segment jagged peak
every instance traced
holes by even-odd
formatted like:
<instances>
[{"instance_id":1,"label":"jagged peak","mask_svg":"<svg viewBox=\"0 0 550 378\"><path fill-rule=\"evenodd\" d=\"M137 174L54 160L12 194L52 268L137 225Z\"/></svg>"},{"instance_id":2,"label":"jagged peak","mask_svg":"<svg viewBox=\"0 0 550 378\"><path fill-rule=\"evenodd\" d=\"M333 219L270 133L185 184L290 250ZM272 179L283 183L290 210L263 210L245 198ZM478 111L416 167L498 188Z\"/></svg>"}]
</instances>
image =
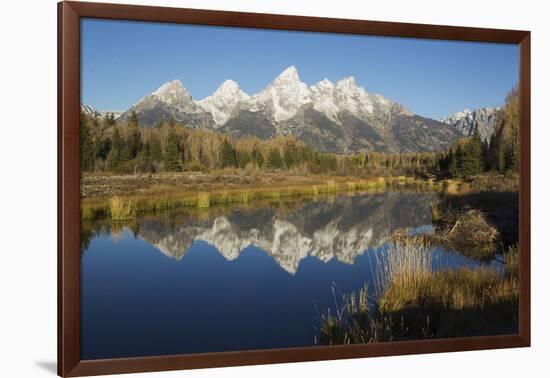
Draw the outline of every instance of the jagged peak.
<instances>
[{"instance_id":1,"label":"jagged peak","mask_svg":"<svg viewBox=\"0 0 550 378\"><path fill-rule=\"evenodd\" d=\"M349 76L337 81L336 86L338 88L342 88L357 87L357 85L354 76Z\"/></svg>"},{"instance_id":2,"label":"jagged peak","mask_svg":"<svg viewBox=\"0 0 550 378\"><path fill-rule=\"evenodd\" d=\"M311 87L314 88L325 88L329 89L330 88L334 88L334 84L329 80L326 78L323 79Z\"/></svg>"},{"instance_id":3,"label":"jagged peak","mask_svg":"<svg viewBox=\"0 0 550 378\"><path fill-rule=\"evenodd\" d=\"M239 89L239 87L238 83L233 80L229 79L226 79L219 87L218 89L223 88L234 88Z\"/></svg>"},{"instance_id":4,"label":"jagged peak","mask_svg":"<svg viewBox=\"0 0 550 378\"><path fill-rule=\"evenodd\" d=\"M291 65L284 70L275 78L274 82L281 81L300 81L297 68L293 65Z\"/></svg>"},{"instance_id":5,"label":"jagged peak","mask_svg":"<svg viewBox=\"0 0 550 378\"><path fill-rule=\"evenodd\" d=\"M180 80L176 79L173 80L165 83L160 86L157 90L152 93L154 95L160 95L167 92L178 91L182 90L186 92L185 87L184 89L183 85Z\"/></svg>"},{"instance_id":6,"label":"jagged peak","mask_svg":"<svg viewBox=\"0 0 550 378\"><path fill-rule=\"evenodd\" d=\"M240 89L239 84L231 79L227 79L217 88L213 95L215 96L236 95L242 98L246 98L250 97L250 96Z\"/></svg>"},{"instance_id":7,"label":"jagged peak","mask_svg":"<svg viewBox=\"0 0 550 378\"><path fill-rule=\"evenodd\" d=\"M444 123L451 124L462 119L469 118L475 118L481 115L490 116L497 112L502 108L498 107L483 107L472 110L468 109L470 108L465 108L464 110L456 112L446 117L440 117L440 121Z\"/></svg>"}]
</instances>

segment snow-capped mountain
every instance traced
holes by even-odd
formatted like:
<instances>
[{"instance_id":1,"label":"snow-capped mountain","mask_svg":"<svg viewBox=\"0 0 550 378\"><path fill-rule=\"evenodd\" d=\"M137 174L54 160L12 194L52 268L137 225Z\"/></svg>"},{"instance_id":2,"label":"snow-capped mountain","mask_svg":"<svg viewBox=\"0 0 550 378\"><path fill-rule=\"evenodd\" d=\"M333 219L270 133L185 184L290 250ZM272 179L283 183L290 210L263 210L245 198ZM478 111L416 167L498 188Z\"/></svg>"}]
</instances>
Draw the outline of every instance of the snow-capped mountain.
<instances>
[{"instance_id":1,"label":"snow-capped mountain","mask_svg":"<svg viewBox=\"0 0 550 378\"><path fill-rule=\"evenodd\" d=\"M115 120L123 114L123 112L117 111L102 111L98 110L91 106L87 104L81 103L80 107L81 111L82 112L88 116L93 117L101 118L105 116L107 114L113 114Z\"/></svg>"},{"instance_id":2,"label":"snow-capped mountain","mask_svg":"<svg viewBox=\"0 0 550 378\"><path fill-rule=\"evenodd\" d=\"M310 87L311 97L313 101L313 108L317 111L323 114L328 118L333 121L337 121L337 116L340 111L340 107L335 100L335 87L332 82L325 78L316 84L311 86Z\"/></svg>"},{"instance_id":3,"label":"snow-capped mountain","mask_svg":"<svg viewBox=\"0 0 550 378\"><path fill-rule=\"evenodd\" d=\"M120 117L120 122L127 122L134 110L142 127L153 127L172 118L187 127L211 129L239 136L250 135L265 139L281 135L293 135L321 151L344 153L367 151L431 151L445 149L462 134L450 125L416 115L403 106L380 95L368 93L364 88L358 85L353 77L343 78L334 84L325 78L311 87L301 81L296 67L290 66L281 72L274 80L258 93L250 96L240 89L238 83L228 79L210 96L196 102L179 80L170 81L139 101Z\"/></svg>"},{"instance_id":4,"label":"snow-capped mountain","mask_svg":"<svg viewBox=\"0 0 550 378\"><path fill-rule=\"evenodd\" d=\"M198 128L210 128L213 124L212 115L197 105L188 91L179 80L174 80L164 84L151 94L142 98L119 118L120 122L126 122L130 119L132 112L136 113L141 126L148 127L154 127L161 121L166 122L172 119L177 122L182 123L189 127Z\"/></svg>"},{"instance_id":5,"label":"snow-capped mountain","mask_svg":"<svg viewBox=\"0 0 550 378\"><path fill-rule=\"evenodd\" d=\"M183 112L193 113L199 110L188 91L183 86L180 80L174 80L164 84L149 96L139 102L142 102L149 97L172 106Z\"/></svg>"},{"instance_id":6,"label":"snow-capped mountain","mask_svg":"<svg viewBox=\"0 0 550 378\"><path fill-rule=\"evenodd\" d=\"M455 113L446 118L442 118L440 121L456 128L463 136L472 136L477 125L482 140L489 140L495 129L497 122L497 115L500 108L493 108L487 107L478 109L472 111L467 109Z\"/></svg>"},{"instance_id":7,"label":"snow-capped mountain","mask_svg":"<svg viewBox=\"0 0 550 378\"><path fill-rule=\"evenodd\" d=\"M236 82L232 80L225 80L222 84L212 95L202 100L196 102L203 110L211 114L216 127L217 128L224 125L231 116L238 104L246 102L251 97L241 90Z\"/></svg>"},{"instance_id":8,"label":"snow-capped mountain","mask_svg":"<svg viewBox=\"0 0 550 378\"><path fill-rule=\"evenodd\" d=\"M94 117L98 117L100 116L100 112L91 106L86 104L81 103L80 105L80 109L82 113L86 114L88 116Z\"/></svg>"},{"instance_id":9,"label":"snow-capped mountain","mask_svg":"<svg viewBox=\"0 0 550 378\"><path fill-rule=\"evenodd\" d=\"M272 117L275 122L280 122L285 121L293 117L297 112L299 108L311 102L311 94L306 84L300 81L296 67L292 66L284 70L277 78L259 93L255 95L246 103L244 108L253 111L259 111L264 110Z\"/></svg>"}]
</instances>

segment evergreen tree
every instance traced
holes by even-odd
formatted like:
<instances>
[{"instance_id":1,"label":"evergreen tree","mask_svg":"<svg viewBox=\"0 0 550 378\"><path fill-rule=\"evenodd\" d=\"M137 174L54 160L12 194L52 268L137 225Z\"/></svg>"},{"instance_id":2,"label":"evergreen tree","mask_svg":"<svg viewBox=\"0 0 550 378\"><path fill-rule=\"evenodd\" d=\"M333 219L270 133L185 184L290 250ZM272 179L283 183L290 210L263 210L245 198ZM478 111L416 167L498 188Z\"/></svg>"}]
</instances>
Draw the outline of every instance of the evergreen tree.
<instances>
[{"instance_id":1,"label":"evergreen tree","mask_svg":"<svg viewBox=\"0 0 550 378\"><path fill-rule=\"evenodd\" d=\"M283 165L283 160L278 149L276 148L272 148L269 153L267 161L267 167L271 169L281 169Z\"/></svg>"},{"instance_id":2,"label":"evergreen tree","mask_svg":"<svg viewBox=\"0 0 550 378\"><path fill-rule=\"evenodd\" d=\"M126 143L128 147L129 157L128 155L128 160L135 158L139 153L143 147L143 145L141 133L138 127L133 127L129 134Z\"/></svg>"},{"instance_id":3,"label":"evergreen tree","mask_svg":"<svg viewBox=\"0 0 550 378\"><path fill-rule=\"evenodd\" d=\"M245 150L241 151L239 151L237 152L237 156L238 166L241 168L245 168L248 163L251 162L251 155Z\"/></svg>"},{"instance_id":4,"label":"evergreen tree","mask_svg":"<svg viewBox=\"0 0 550 378\"><path fill-rule=\"evenodd\" d=\"M295 163L297 158L297 153L296 149L294 145L286 145L284 151L283 156L284 164L287 169L291 168Z\"/></svg>"},{"instance_id":5,"label":"evergreen tree","mask_svg":"<svg viewBox=\"0 0 550 378\"><path fill-rule=\"evenodd\" d=\"M230 142L226 139L222 142L221 151L221 159L222 167L233 167L237 166L237 158L235 149L233 147Z\"/></svg>"},{"instance_id":6,"label":"evergreen tree","mask_svg":"<svg viewBox=\"0 0 550 378\"><path fill-rule=\"evenodd\" d=\"M171 172L182 172L182 161L178 146L177 139L176 135L173 132L169 134L166 145L166 149L164 155L164 169Z\"/></svg>"},{"instance_id":7,"label":"evergreen tree","mask_svg":"<svg viewBox=\"0 0 550 378\"><path fill-rule=\"evenodd\" d=\"M101 139L97 142L96 147L96 157L100 158L102 161L106 160L108 156L111 149L111 143L112 143L111 139L107 138L105 139Z\"/></svg>"},{"instance_id":8,"label":"evergreen tree","mask_svg":"<svg viewBox=\"0 0 550 378\"><path fill-rule=\"evenodd\" d=\"M301 159L303 161L311 161L313 158L313 149L309 146L305 146L302 148Z\"/></svg>"},{"instance_id":9,"label":"evergreen tree","mask_svg":"<svg viewBox=\"0 0 550 378\"><path fill-rule=\"evenodd\" d=\"M481 141L479 133L476 126L473 136L467 141L464 144L460 149L460 153L458 156L458 166L459 172L461 176L466 178L480 174L483 165L482 156L482 152Z\"/></svg>"},{"instance_id":10,"label":"evergreen tree","mask_svg":"<svg viewBox=\"0 0 550 378\"><path fill-rule=\"evenodd\" d=\"M154 136L151 137L150 146L150 157L153 162L157 162L160 163L163 159L162 146L160 141L158 137Z\"/></svg>"},{"instance_id":11,"label":"evergreen tree","mask_svg":"<svg viewBox=\"0 0 550 378\"><path fill-rule=\"evenodd\" d=\"M130 118L130 122L129 122L132 127L138 127L139 125L139 123L137 115L135 111L136 110L132 110L132 112Z\"/></svg>"},{"instance_id":12,"label":"evergreen tree","mask_svg":"<svg viewBox=\"0 0 550 378\"><path fill-rule=\"evenodd\" d=\"M508 171L517 171L518 167L518 150L512 146L508 146L508 147L505 151L505 170Z\"/></svg>"},{"instance_id":13,"label":"evergreen tree","mask_svg":"<svg viewBox=\"0 0 550 378\"><path fill-rule=\"evenodd\" d=\"M451 177L457 177L458 175L458 171L457 154L458 150L451 150L449 154L449 157L448 170Z\"/></svg>"},{"instance_id":14,"label":"evergreen tree","mask_svg":"<svg viewBox=\"0 0 550 378\"><path fill-rule=\"evenodd\" d=\"M518 127L511 127L510 133L510 137L509 142L506 149L506 170L514 171L518 171L519 155L519 148Z\"/></svg>"},{"instance_id":15,"label":"evergreen tree","mask_svg":"<svg viewBox=\"0 0 550 378\"><path fill-rule=\"evenodd\" d=\"M506 169L506 153L505 144L499 140L496 147L497 155L497 165L496 169L501 173L504 173Z\"/></svg>"},{"instance_id":16,"label":"evergreen tree","mask_svg":"<svg viewBox=\"0 0 550 378\"><path fill-rule=\"evenodd\" d=\"M95 148L93 139L91 133L90 129L86 123L82 123L80 129L80 163L81 169L85 171L89 171L93 170L93 168L95 157Z\"/></svg>"},{"instance_id":17,"label":"evergreen tree","mask_svg":"<svg viewBox=\"0 0 550 378\"><path fill-rule=\"evenodd\" d=\"M120 161L122 146L122 142L119 131L117 127L115 127L112 137L111 149L109 153L108 158L109 166L113 169L119 165Z\"/></svg>"},{"instance_id":18,"label":"evergreen tree","mask_svg":"<svg viewBox=\"0 0 550 378\"><path fill-rule=\"evenodd\" d=\"M120 147L120 152L118 157L119 159L119 163L127 162L133 158L133 153L129 144L127 143L123 143L121 149Z\"/></svg>"},{"instance_id":19,"label":"evergreen tree","mask_svg":"<svg viewBox=\"0 0 550 378\"><path fill-rule=\"evenodd\" d=\"M106 113L105 116L105 120L104 122L107 127L111 127L115 125L115 120L114 113L110 112L112 113Z\"/></svg>"},{"instance_id":20,"label":"evergreen tree","mask_svg":"<svg viewBox=\"0 0 550 378\"><path fill-rule=\"evenodd\" d=\"M155 167L153 163L151 158L150 147L151 147L150 143L144 143L142 148L139 153L136 157L136 163L137 163L136 167L139 171L144 172L155 172Z\"/></svg>"}]
</instances>

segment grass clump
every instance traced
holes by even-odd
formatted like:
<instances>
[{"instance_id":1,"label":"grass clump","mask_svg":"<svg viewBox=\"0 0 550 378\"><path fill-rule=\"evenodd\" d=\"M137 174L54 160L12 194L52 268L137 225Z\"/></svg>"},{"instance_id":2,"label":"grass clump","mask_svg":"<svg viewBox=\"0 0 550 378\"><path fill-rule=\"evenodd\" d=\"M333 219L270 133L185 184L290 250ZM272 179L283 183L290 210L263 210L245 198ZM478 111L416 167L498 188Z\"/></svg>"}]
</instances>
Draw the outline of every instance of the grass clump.
<instances>
[{"instance_id":1,"label":"grass clump","mask_svg":"<svg viewBox=\"0 0 550 378\"><path fill-rule=\"evenodd\" d=\"M371 296L365 286L357 294L344 295L338 309L322 314L318 343L323 344L345 344L433 338L516 333L518 325L518 303L519 283L517 277L517 253L512 249L505 258L509 267L505 275L493 268L458 269L434 270L437 264L433 261L430 246L421 239L409 239L398 241L390 246L385 256L379 258L375 275L376 288Z\"/></svg>"},{"instance_id":2,"label":"grass clump","mask_svg":"<svg viewBox=\"0 0 550 378\"><path fill-rule=\"evenodd\" d=\"M135 214L135 210L136 210L134 201L126 199L122 199L122 198L118 196L110 197L109 203L110 215L113 220L126 220L134 218Z\"/></svg>"},{"instance_id":3,"label":"grass clump","mask_svg":"<svg viewBox=\"0 0 550 378\"><path fill-rule=\"evenodd\" d=\"M201 192L197 194L197 207L200 208L206 208L210 207L210 197L209 193L205 192Z\"/></svg>"},{"instance_id":4,"label":"grass clump","mask_svg":"<svg viewBox=\"0 0 550 378\"><path fill-rule=\"evenodd\" d=\"M506 276L517 278L519 273L519 254L518 245L516 244L508 247L504 254L505 272Z\"/></svg>"}]
</instances>

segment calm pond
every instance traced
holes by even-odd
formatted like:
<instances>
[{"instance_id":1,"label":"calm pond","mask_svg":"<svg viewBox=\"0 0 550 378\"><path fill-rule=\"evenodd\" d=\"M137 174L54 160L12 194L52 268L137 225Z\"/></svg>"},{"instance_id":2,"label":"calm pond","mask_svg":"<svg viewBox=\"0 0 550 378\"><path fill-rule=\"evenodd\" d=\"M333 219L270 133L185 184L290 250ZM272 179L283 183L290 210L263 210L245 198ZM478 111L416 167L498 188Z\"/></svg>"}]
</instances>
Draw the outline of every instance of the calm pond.
<instances>
[{"instance_id":1,"label":"calm pond","mask_svg":"<svg viewBox=\"0 0 550 378\"><path fill-rule=\"evenodd\" d=\"M332 198L283 203L265 203L252 207L210 209L202 212L183 211L143 216L128 224L112 224L106 220L83 224L81 270L81 359L91 359L307 346L315 345L314 337L320 321L318 314L335 305L333 291L347 293L372 284L377 258L387 248L386 241L396 229L407 229L410 233L431 232L431 204L436 194L417 192L386 192L374 194L341 195ZM436 246L434 252L441 267L477 266L481 263Z\"/></svg>"}]
</instances>

